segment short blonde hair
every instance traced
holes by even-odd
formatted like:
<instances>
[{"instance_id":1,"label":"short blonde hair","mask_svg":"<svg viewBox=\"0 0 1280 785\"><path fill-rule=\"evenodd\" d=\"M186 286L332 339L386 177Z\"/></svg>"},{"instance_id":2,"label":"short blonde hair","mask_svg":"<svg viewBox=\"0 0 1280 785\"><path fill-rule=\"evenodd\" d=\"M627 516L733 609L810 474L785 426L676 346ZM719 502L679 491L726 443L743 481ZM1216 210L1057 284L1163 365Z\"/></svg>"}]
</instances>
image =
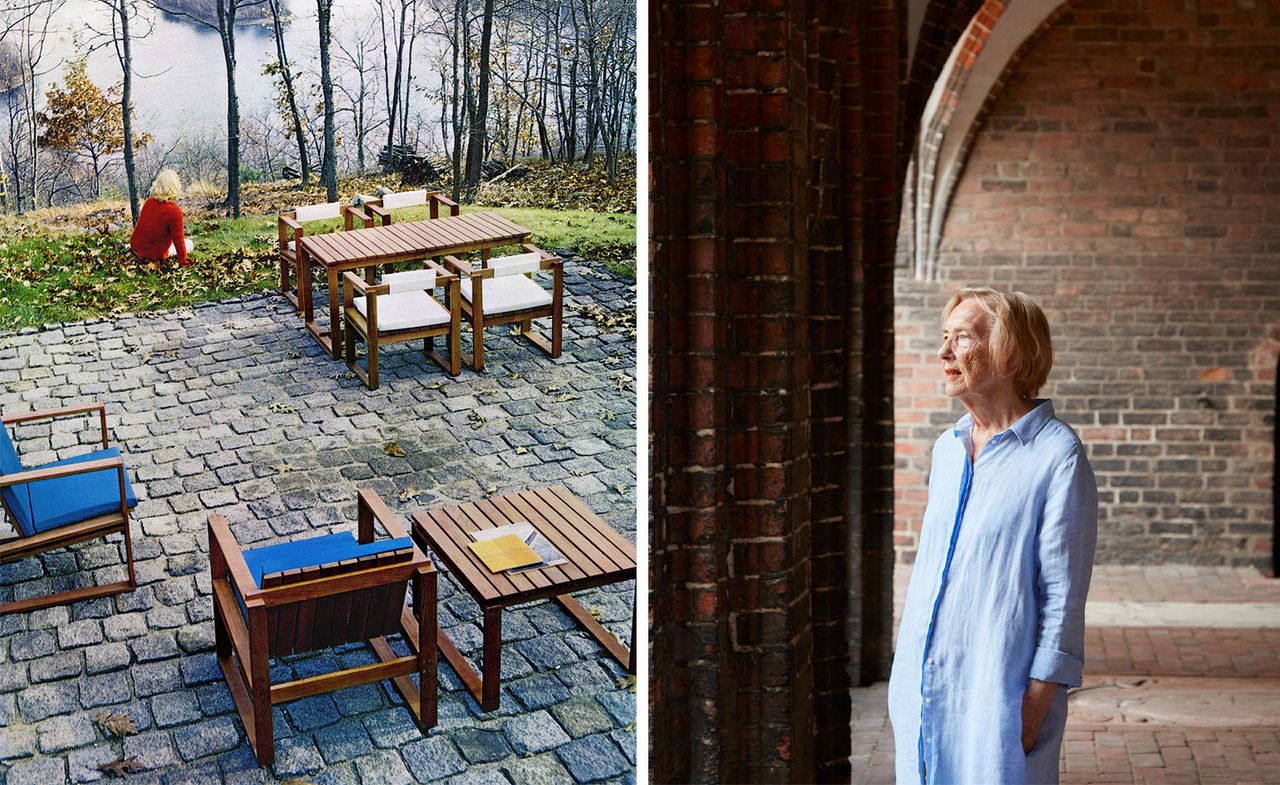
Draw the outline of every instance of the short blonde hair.
<instances>
[{"instance_id":1,"label":"short blonde hair","mask_svg":"<svg viewBox=\"0 0 1280 785\"><path fill-rule=\"evenodd\" d=\"M158 173L151 187L150 195L161 201L174 201L183 195L182 188L179 176L174 170L166 168Z\"/></svg>"},{"instance_id":2,"label":"short blonde hair","mask_svg":"<svg viewBox=\"0 0 1280 785\"><path fill-rule=\"evenodd\" d=\"M1021 292L1003 293L987 287L969 287L956 290L944 310L943 322L962 301L974 299L987 315L990 328L989 343L993 365L997 374L1003 377L1012 377L1016 394L1028 398L1036 396L1045 383L1053 364L1053 353L1049 324L1043 311L1034 299Z\"/></svg>"}]
</instances>

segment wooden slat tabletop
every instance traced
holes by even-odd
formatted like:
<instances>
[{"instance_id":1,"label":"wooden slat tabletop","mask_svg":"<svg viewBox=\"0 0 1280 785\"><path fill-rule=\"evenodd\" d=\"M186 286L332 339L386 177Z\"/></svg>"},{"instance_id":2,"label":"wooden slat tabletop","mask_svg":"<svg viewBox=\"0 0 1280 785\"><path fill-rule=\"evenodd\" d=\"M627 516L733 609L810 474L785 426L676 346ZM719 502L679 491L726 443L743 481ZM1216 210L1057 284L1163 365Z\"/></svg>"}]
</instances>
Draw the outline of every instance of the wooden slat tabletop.
<instances>
[{"instance_id":1,"label":"wooden slat tabletop","mask_svg":"<svg viewBox=\"0 0 1280 785\"><path fill-rule=\"evenodd\" d=\"M569 593L580 588L608 584L634 577L636 568L635 547L562 486L513 492L488 499L414 513L413 517L427 537L429 547L436 552L483 604L517 604L523 598ZM472 541L470 532L527 521L561 552L567 561L561 565L518 573L491 573L468 546Z\"/></svg>"},{"instance_id":2,"label":"wooden slat tabletop","mask_svg":"<svg viewBox=\"0 0 1280 785\"><path fill-rule=\"evenodd\" d=\"M420 257L463 252L480 248L523 242L530 234L529 230L493 212L484 211L419 221L304 237L302 241L310 257L326 266L342 268L402 257Z\"/></svg>"}]
</instances>

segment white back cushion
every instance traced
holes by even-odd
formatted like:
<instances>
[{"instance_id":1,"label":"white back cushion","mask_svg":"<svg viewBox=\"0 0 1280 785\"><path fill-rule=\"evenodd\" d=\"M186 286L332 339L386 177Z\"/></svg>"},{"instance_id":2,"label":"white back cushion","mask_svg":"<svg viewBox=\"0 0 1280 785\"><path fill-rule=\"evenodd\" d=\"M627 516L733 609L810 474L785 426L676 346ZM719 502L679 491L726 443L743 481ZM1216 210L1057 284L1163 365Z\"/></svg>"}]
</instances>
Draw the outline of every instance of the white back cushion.
<instances>
[{"instance_id":1,"label":"white back cushion","mask_svg":"<svg viewBox=\"0 0 1280 785\"><path fill-rule=\"evenodd\" d=\"M341 215L342 202L332 202L331 203L301 206L297 207L295 220L300 223L318 220L337 218Z\"/></svg>"},{"instance_id":2,"label":"white back cushion","mask_svg":"<svg viewBox=\"0 0 1280 785\"><path fill-rule=\"evenodd\" d=\"M423 270L413 270L396 273L385 274L380 282L389 286L389 293L394 293L414 291L421 291L434 288L435 284L436 272L430 269Z\"/></svg>"},{"instance_id":3,"label":"white back cushion","mask_svg":"<svg viewBox=\"0 0 1280 785\"><path fill-rule=\"evenodd\" d=\"M386 194L382 198L382 205L384 209L396 209L409 206L422 205L427 204L427 191L423 189L411 191Z\"/></svg>"},{"instance_id":4,"label":"white back cushion","mask_svg":"<svg viewBox=\"0 0 1280 785\"><path fill-rule=\"evenodd\" d=\"M494 270L494 278L499 277L518 274L537 272L540 268L540 255L534 251L529 253L493 258L489 260L488 267Z\"/></svg>"}]
</instances>

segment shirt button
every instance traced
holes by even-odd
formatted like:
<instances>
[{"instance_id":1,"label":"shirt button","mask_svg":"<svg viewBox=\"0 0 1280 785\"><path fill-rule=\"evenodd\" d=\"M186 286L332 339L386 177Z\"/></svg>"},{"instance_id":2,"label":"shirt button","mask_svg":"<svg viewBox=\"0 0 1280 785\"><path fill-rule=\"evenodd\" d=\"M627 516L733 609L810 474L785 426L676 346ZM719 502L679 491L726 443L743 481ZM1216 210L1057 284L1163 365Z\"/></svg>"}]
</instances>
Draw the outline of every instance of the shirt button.
<instances>
[{"instance_id":1,"label":"shirt button","mask_svg":"<svg viewBox=\"0 0 1280 785\"><path fill-rule=\"evenodd\" d=\"M925 739L925 743L928 744L932 742L932 741L931 737L926 737Z\"/></svg>"},{"instance_id":2,"label":"shirt button","mask_svg":"<svg viewBox=\"0 0 1280 785\"><path fill-rule=\"evenodd\" d=\"M931 704L932 702L931 698L925 698L925 703L927 704Z\"/></svg>"},{"instance_id":3,"label":"shirt button","mask_svg":"<svg viewBox=\"0 0 1280 785\"><path fill-rule=\"evenodd\" d=\"M934 661L932 658L928 658L930 659L927 659L927 664L928 666L932 666L934 665Z\"/></svg>"}]
</instances>

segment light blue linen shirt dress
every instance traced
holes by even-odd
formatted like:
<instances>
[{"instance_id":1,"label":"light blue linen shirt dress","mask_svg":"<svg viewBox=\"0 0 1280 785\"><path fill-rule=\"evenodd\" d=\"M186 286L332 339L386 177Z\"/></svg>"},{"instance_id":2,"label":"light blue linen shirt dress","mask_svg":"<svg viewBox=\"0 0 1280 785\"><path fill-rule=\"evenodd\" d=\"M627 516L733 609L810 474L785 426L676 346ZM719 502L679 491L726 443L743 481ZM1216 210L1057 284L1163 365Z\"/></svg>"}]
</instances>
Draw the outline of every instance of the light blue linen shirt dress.
<instances>
[{"instance_id":1,"label":"light blue linen shirt dress","mask_svg":"<svg viewBox=\"0 0 1280 785\"><path fill-rule=\"evenodd\" d=\"M1079 439L1070 427L1056 418L1049 400L1036 400L1033 409L1005 431L992 437L974 463L969 460L972 420L967 414L937 440L933 449L928 502L898 638L887 698L895 737L897 785L1003 785L1057 783L1059 753L1066 721L1066 687L1080 686L1083 666L1084 613L1096 542L1097 496L1095 479ZM1061 684L1030 755L1021 749L1022 699L1030 678Z\"/></svg>"}]
</instances>

